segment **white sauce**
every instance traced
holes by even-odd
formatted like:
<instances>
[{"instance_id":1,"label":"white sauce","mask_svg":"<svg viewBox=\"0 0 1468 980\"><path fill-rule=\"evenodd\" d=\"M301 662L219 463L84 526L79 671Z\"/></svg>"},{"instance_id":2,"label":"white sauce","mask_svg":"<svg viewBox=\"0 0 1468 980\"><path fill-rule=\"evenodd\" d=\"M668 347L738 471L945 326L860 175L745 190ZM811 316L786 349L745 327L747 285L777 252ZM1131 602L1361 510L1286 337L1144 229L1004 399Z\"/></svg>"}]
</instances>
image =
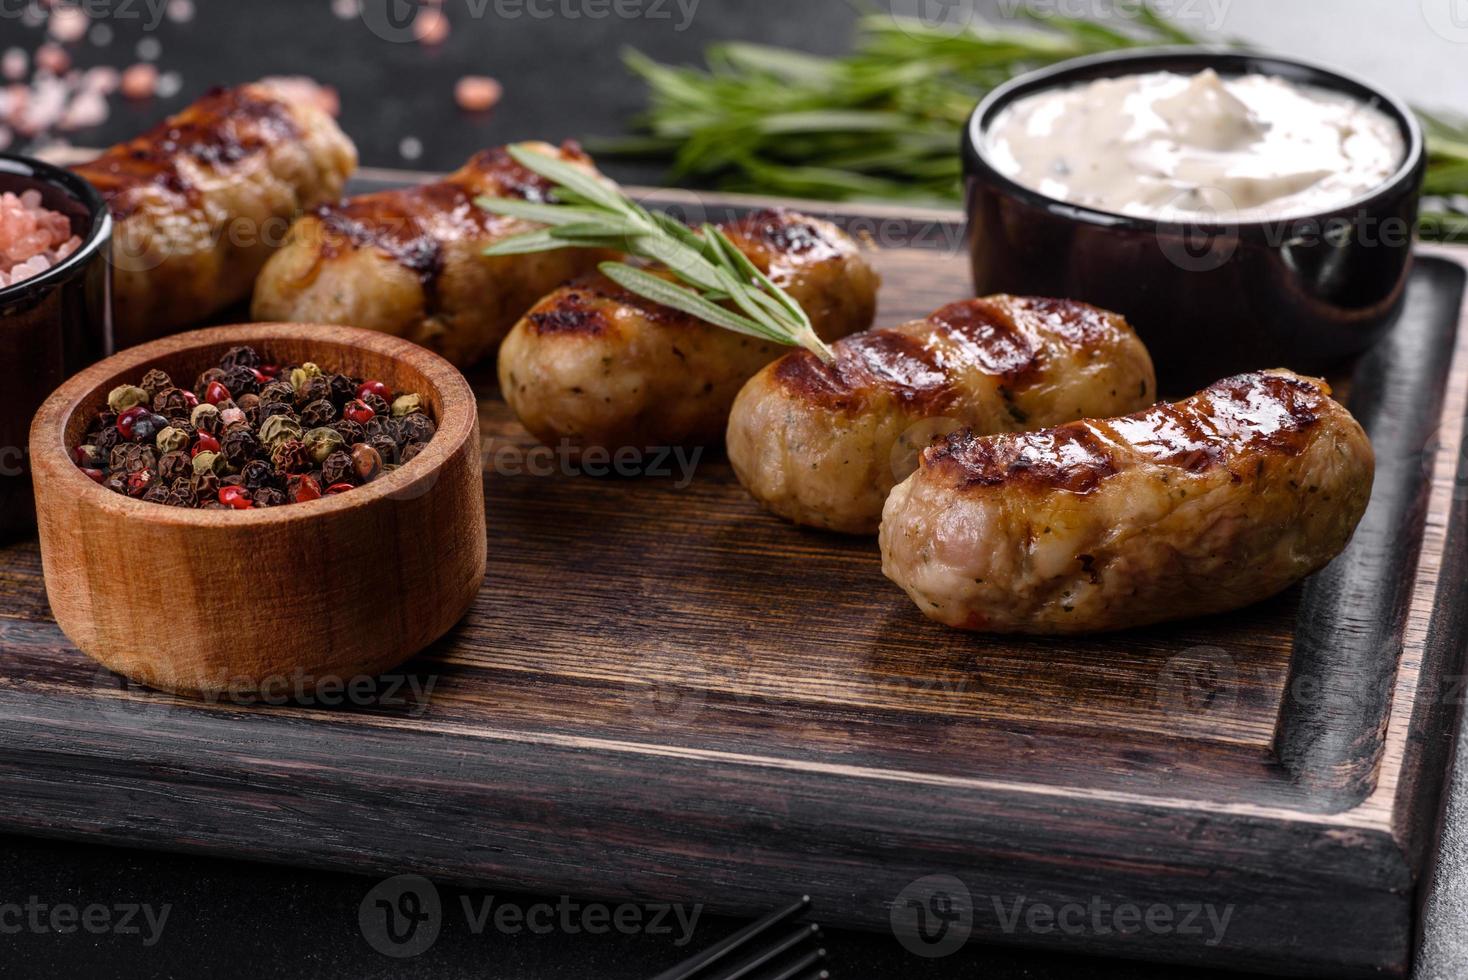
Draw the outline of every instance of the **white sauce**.
<instances>
[{"instance_id":1,"label":"white sauce","mask_svg":"<svg viewBox=\"0 0 1468 980\"><path fill-rule=\"evenodd\" d=\"M998 115L986 133L987 157L1000 173L1049 197L1107 211L1152 218L1231 218L1256 220L1314 214L1340 205L1381 185L1403 162L1406 146L1396 122L1382 111L1344 94L1259 74L1222 79L1211 69L1192 76L1163 72L1131 75L1036 93L1015 101Z\"/></svg>"}]
</instances>

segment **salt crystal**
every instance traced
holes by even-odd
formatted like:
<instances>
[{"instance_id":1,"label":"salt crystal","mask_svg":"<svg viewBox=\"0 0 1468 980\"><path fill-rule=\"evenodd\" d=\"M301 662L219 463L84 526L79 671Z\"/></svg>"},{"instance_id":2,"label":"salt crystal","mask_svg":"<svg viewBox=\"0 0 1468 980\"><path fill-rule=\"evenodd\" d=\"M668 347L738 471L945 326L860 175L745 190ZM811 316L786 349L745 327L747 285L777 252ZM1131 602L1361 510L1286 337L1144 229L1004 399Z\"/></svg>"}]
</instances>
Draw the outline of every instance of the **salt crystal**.
<instances>
[{"instance_id":1,"label":"salt crystal","mask_svg":"<svg viewBox=\"0 0 1468 980\"><path fill-rule=\"evenodd\" d=\"M114 67L102 65L87 69L82 82L83 87L105 94L109 94L117 89L120 81L120 73Z\"/></svg>"},{"instance_id":2,"label":"salt crystal","mask_svg":"<svg viewBox=\"0 0 1468 980\"><path fill-rule=\"evenodd\" d=\"M193 0L169 0L165 8L167 18L176 23L186 23L193 20L196 12Z\"/></svg>"},{"instance_id":3,"label":"salt crystal","mask_svg":"<svg viewBox=\"0 0 1468 980\"><path fill-rule=\"evenodd\" d=\"M69 131L97 126L108 119L109 111L107 101L98 91L83 88L68 104L57 127L64 131Z\"/></svg>"},{"instance_id":4,"label":"salt crystal","mask_svg":"<svg viewBox=\"0 0 1468 980\"><path fill-rule=\"evenodd\" d=\"M455 88L455 99L458 106L465 111L474 112L483 112L493 108L502 99L503 87L496 79L485 76L464 76L457 81Z\"/></svg>"},{"instance_id":5,"label":"salt crystal","mask_svg":"<svg viewBox=\"0 0 1468 980\"><path fill-rule=\"evenodd\" d=\"M158 78L156 89L156 94L161 98L169 98L179 93L182 88L182 82L180 74L175 71L169 71L161 74Z\"/></svg>"},{"instance_id":6,"label":"salt crystal","mask_svg":"<svg viewBox=\"0 0 1468 980\"><path fill-rule=\"evenodd\" d=\"M40 71L56 75L62 75L69 69L71 62L70 57L64 49L57 44L48 42L40 46L35 53L34 59L36 68Z\"/></svg>"},{"instance_id":7,"label":"salt crystal","mask_svg":"<svg viewBox=\"0 0 1468 980\"><path fill-rule=\"evenodd\" d=\"M108 25L104 23L96 23L91 29L88 35L88 39L94 46L101 47L107 47L112 41L114 36L112 28Z\"/></svg>"},{"instance_id":8,"label":"salt crystal","mask_svg":"<svg viewBox=\"0 0 1468 980\"><path fill-rule=\"evenodd\" d=\"M339 19L348 20L357 17L361 12L360 0L332 0L331 8L334 15Z\"/></svg>"},{"instance_id":9,"label":"salt crystal","mask_svg":"<svg viewBox=\"0 0 1468 980\"><path fill-rule=\"evenodd\" d=\"M80 248L80 239L71 233L70 221L63 215L41 206L42 195L32 188L18 195L8 192L0 193L0 286L9 286L45 271Z\"/></svg>"},{"instance_id":10,"label":"salt crystal","mask_svg":"<svg viewBox=\"0 0 1468 980\"><path fill-rule=\"evenodd\" d=\"M152 37L145 37L136 44L136 54L140 61L149 62L156 61L161 54L162 49L161 42Z\"/></svg>"},{"instance_id":11,"label":"salt crystal","mask_svg":"<svg viewBox=\"0 0 1468 980\"><path fill-rule=\"evenodd\" d=\"M4 78L13 81L20 80L26 77L29 65L29 56L24 49L13 47L6 50L0 58L0 74L3 74Z\"/></svg>"},{"instance_id":12,"label":"salt crystal","mask_svg":"<svg viewBox=\"0 0 1468 980\"><path fill-rule=\"evenodd\" d=\"M48 23L48 34L59 42L70 43L80 40L86 33L90 23L88 15L79 6L67 5L57 7L51 12Z\"/></svg>"},{"instance_id":13,"label":"salt crystal","mask_svg":"<svg viewBox=\"0 0 1468 980\"><path fill-rule=\"evenodd\" d=\"M122 72L120 80L120 91L125 98L136 100L150 98L156 90L159 74L156 66L146 63L138 63L128 67Z\"/></svg>"},{"instance_id":14,"label":"salt crystal","mask_svg":"<svg viewBox=\"0 0 1468 980\"><path fill-rule=\"evenodd\" d=\"M450 27L448 19L441 11L430 7L421 10L413 23L413 32L416 39L425 46L437 46L445 41L449 33Z\"/></svg>"},{"instance_id":15,"label":"salt crystal","mask_svg":"<svg viewBox=\"0 0 1468 980\"><path fill-rule=\"evenodd\" d=\"M405 159L410 160L416 160L421 156L423 149L421 141L414 137L409 136L402 139L399 146L400 155Z\"/></svg>"}]
</instances>

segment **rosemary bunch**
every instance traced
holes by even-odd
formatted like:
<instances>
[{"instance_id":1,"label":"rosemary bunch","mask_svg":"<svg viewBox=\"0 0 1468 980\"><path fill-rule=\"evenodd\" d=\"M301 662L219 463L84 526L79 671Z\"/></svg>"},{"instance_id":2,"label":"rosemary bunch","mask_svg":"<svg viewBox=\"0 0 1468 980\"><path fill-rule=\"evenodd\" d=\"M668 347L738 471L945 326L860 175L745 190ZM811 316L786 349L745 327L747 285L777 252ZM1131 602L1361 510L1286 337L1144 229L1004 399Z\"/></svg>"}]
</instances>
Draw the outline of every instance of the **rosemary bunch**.
<instances>
[{"instance_id":1,"label":"rosemary bunch","mask_svg":"<svg viewBox=\"0 0 1468 980\"><path fill-rule=\"evenodd\" d=\"M508 148L513 160L554 184L555 204L480 196L475 204L491 212L545 224L546 228L509 237L483 250L486 255L511 255L573 247L611 249L658 264L674 281L650 269L612 261L600 263L599 270L628 291L724 328L782 344L803 346L828 362L833 357L828 347L818 338L804 310L750 261L717 226L705 223L698 234L670 216L644 209L608 181L549 156L517 145Z\"/></svg>"},{"instance_id":2,"label":"rosemary bunch","mask_svg":"<svg viewBox=\"0 0 1468 980\"><path fill-rule=\"evenodd\" d=\"M1199 43L1196 39L1143 5L1125 32L1090 20L1031 14L1033 29L1002 28L978 23L958 33L887 15L863 17L853 53L829 59L778 48L742 43L715 44L706 50L707 70L661 65L634 51L625 54L627 65L649 85L649 108L638 121L639 136L595 143L596 152L653 157L670 161L672 178L744 191L837 200L895 200L928 204L952 204L962 197L958 135L977 101L993 87L1024 71L1076 56L1141 45ZM1419 112L1428 131L1430 158L1419 232L1422 238L1468 241L1468 125Z\"/></svg>"}]
</instances>

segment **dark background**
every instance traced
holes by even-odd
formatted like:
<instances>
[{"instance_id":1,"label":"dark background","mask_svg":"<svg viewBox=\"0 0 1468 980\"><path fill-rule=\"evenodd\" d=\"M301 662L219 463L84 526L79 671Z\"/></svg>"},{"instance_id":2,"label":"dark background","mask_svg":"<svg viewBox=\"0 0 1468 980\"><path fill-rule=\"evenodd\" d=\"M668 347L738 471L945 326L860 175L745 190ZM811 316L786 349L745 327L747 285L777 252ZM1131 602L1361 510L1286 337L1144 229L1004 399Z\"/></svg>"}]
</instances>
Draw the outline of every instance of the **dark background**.
<instances>
[{"instance_id":1,"label":"dark background","mask_svg":"<svg viewBox=\"0 0 1468 980\"><path fill-rule=\"evenodd\" d=\"M621 134L645 95L620 65L619 50L629 44L660 60L693 61L708 41L738 38L836 54L848 46L859 4L845 0L701 0L687 25L675 0L659 4L667 18L567 17L587 8L582 0L444 1L451 32L440 48L383 40L362 19L337 17L329 0L197 0L192 21L152 23L154 0L94 4L112 36L104 46L93 37L67 47L77 65L125 66L138 60L138 41L156 40L158 68L180 75L178 95L139 102L112 101L112 116L104 126L67 135L74 144L98 146L133 135L215 84L233 84L269 74L310 74L339 90L342 124L358 145L364 165L450 170L482 146L529 137L556 139ZM411 960L391 960L371 950L357 927L357 907L374 880L216 859L118 850L77 843L0 837L0 902L172 904L161 943L145 949L136 936L0 934L0 977L295 976L345 977L646 978L716 940L738 923L704 918L688 948L676 949L668 938L470 934L457 914L459 893L445 887L446 929L431 950ZM1219 30L1344 64L1401 88L1410 99L1436 106L1468 103L1462 67L1468 48L1427 30L1415 0L1399 4L1234 0L1217 7L1202 3L1172 5L1188 28ZM829 933L826 938L839 977L1140 978L1222 978L1223 974L977 946L938 961L913 958L891 936ZM1458 819L1452 827L1417 976L1425 980L1468 977L1468 885L1459 869L1467 845ZM453 104L453 83L464 74L490 74L505 84L504 100L492 114L464 114ZM36 48L43 33L17 20L15 0L0 3L0 47ZM603 161L604 169L625 182L655 183L662 172L656 165ZM405 158L401 145L408 136L422 143L421 157ZM1059 8L1104 13L1108 5L1099 0ZM1468 782L1459 766L1456 799L1468 797ZM922 10L921 0L901 0L904 10ZM528 906L535 898L501 895Z\"/></svg>"}]
</instances>

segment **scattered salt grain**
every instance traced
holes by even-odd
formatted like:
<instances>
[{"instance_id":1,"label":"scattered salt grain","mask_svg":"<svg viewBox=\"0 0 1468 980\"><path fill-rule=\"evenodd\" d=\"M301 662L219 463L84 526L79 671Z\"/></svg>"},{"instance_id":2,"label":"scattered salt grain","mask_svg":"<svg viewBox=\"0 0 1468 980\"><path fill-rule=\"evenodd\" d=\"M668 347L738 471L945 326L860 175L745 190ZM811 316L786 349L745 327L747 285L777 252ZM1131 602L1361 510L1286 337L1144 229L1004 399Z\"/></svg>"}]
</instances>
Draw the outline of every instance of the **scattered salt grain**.
<instances>
[{"instance_id":1,"label":"scattered salt grain","mask_svg":"<svg viewBox=\"0 0 1468 980\"><path fill-rule=\"evenodd\" d=\"M95 46L100 47L107 47L112 41L114 36L112 28L108 25L104 23L97 23L90 30L88 36L89 41Z\"/></svg>"},{"instance_id":2,"label":"scattered salt grain","mask_svg":"<svg viewBox=\"0 0 1468 980\"><path fill-rule=\"evenodd\" d=\"M13 47L6 50L0 57L0 74L6 79L12 81L22 80L26 77L29 66L29 56L24 49Z\"/></svg>"},{"instance_id":3,"label":"scattered salt grain","mask_svg":"<svg viewBox=\"0 0 1468 980\"><path fill-rule=\"evenodd\" d=\"M110 66L94 66L85 72L82 82L82 87L104 94L109 94L117 90L120 80L120 73L114 68Z\"/></svg>"},{"instance_id":4,"label":"scattered salt grain","mask_svg":"<svg viewBox=\"0 0 1468 980\"><path fill-rule=\"evenodd\" d=\"M56 7L51 11L47 26L49 35L61 43L70 43L80 40L86 33L90 24L90 19L85 11L79 6L68 5Z\"/></svg>"},{"instance_id":5,"label":"scattered salt grain","mask_svg":"<svg viewBox=\"0 0 1468 980\"><path fill-rule=\"evenodd\" d=\"M139 60L145 62L155 62L161 54L162 50L161 42L157 39L152 37L145 37L136 44L136 54Z\"/></svg>"},{"instance_id":6,"label":"scattered salt grain","mask_svg":"<svg viewBox=\"0 0 1468 980\"><path fill-rule=\"evenodd\" d=\"M71 62L70 56L60 45L49 42L40 46L35 53L34 62L37 70L59 76L63 74L70 68Z\"/></svg>"},{"instance_id":7,"label":"scattered salt grain","mask_svg":"<svg viewBox=\"0 0 1468 980\"><path fill-rule=\"evenodd\" d=\"M332 0L331 8L334 15L339 19L348 20L357 17L361 12L360 0Z\"/></svg>"},{"instance_id":8,"label":"scattered salt grain","mask_svg":"<svg viewBox=\"0 0 1468 980\"><path fill-rule=\"evenodd\" d=\"M159 74L156 66L146 63L138 63L128 67L122 72L120 80L120 92L127 99L138 100L152 97L158 86Z\"/></svg>"},{"instance_id":9,"label":"scattered salt grain","mask_svg":"<svg viewBox=\"0 0 1468 980\"><path fill-rule=\"evenodd\" d=\"M0 193L0 287L9 286L45 271L80 247L80 239L72 234L70 221L66 216L41 206L41 195L36 190L26 190L20 196L9 192Z\"/></svg>"},{"instance_id":10,"label":"scattered salt grain","mask_svg":"<svg viewBox=\"0 0 1468 980\"><path fill-rule=\"evenodd\" d=\"M407 160L416 160L422 155L423 149L422 142L415 137L408 136L402 139L399 145L399 151L401 156Z\"/></svg>"},{"instance_id":11,"label":"scattered salt grain","mask_svg":"<svg viewBox=\"0 0 1468 980\"><path fill-rule=\"evenodd\" d=\"M157 96L161 98L170 98L180 92L182 88L182 82L181 75L175 71L169 71L161 74L158 78L156 89Z\"/></svg>"},{"instance_id":12,"label":"scattered salt grain","mask_svg":"<svg viewBox=\"0 0 1468 980\"><path fill-rule=\"evenodd\" d=\"M96 126L106 121L109 115L109 109L105 96L97 90L83 89L66 106L57 127L63 131L72 131Z\"/></svg>"},{"instance_id":13,"label":"scattered salt grain","mask_svg":"<svg viewBox=\"0 0 1468 980\"><path fill-rule=\"evenodd\" d=\"M196 12L193 0L169 0L165 8L166 15L170 21L177 23L187 23L193 20Z\"/></svg>"},{"instance_id":14,"label":"scattered salt grain","mask_svg":"<svg viewBox=\"0 0 1468 980\"><path fill-rule=\"evenodd\" d=\"M450 30L449 20L440 10L431 7L424 7L413 22L414 37L424 46L436 46L445 42Z\"/></svg>"},{"instance_id":15,"label":"scattered salt grain","mask_svg":"<svg viewBox=\"0 0 1468 980\"><path fill-rule=\"evenodd\" d=\"M496 79L486 76L464 76L459 79L455 86L455 101L462 110L470 112L484 112L491 109L500 102L503 94L503 87Z\"/></svg>"}]
</instances>

